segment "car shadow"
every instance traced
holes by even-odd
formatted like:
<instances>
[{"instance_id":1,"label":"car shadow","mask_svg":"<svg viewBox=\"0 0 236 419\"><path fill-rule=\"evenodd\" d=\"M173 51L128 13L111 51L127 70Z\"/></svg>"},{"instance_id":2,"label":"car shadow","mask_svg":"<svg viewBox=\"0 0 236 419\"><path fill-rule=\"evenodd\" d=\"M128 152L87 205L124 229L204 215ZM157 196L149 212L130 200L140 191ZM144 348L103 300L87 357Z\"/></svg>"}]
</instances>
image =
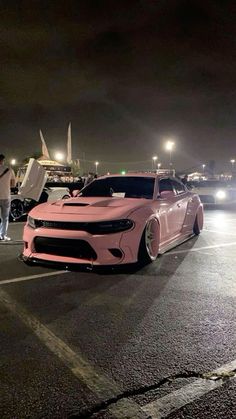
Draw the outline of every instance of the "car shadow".
<instances>
[{"instance_id":1,"label":"car shadow","mask_svg":"<svg viewBox=\"0 0 236 419\"><path fill-rule=\"evenodd\" d=\"M166 310L170 310L170 303L167 298L165 289L175 276L179 267L183 262L190 249L196 244L198 237L193 238L178 246L178 250L187 250L177 256L170 252L158 257L156 261L148 265L122 266L120 270L110 269L89 271L84 268L71 270L67 273L45 279L7 285L7 292L44 323L49 325L56 334L74 348L78 347L81 352L92 359L96 359L100 367L106 368L109 359L109 368L116 368L117 357L122 359L126 346L130 348L126 356L132 357L132 352L136 347L134 357L138 357L141 343L145 345L146 334L151 337L155 330L147 331L147 320L151 314L157 323L163 323L162 314ZM35 273L35 269L31 267L26 267L22 264L28 275ZM161 345L162 337L156 341L155 345ZM6 268L11 269L10 259ZM156 327L153 323L152 327Z\"/></svg>"}]
</instances>

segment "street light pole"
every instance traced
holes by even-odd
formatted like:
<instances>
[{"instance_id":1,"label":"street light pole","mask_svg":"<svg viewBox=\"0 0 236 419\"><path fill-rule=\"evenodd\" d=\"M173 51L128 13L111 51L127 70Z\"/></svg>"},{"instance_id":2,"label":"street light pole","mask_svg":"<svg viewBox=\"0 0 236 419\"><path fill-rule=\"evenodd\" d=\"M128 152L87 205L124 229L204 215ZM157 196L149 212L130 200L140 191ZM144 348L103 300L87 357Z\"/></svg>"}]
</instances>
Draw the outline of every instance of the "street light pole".
<instances>
[{"instance_id":1,"label":"street light pole","mask_svg":"<svg viewBox=\"0 0 236 419\"><path fill-rule=\"evenodd\" d=\"M234 169L235 159L231 159L230 161L232 166L232 174L233 176Z\"/></svg>"},{"instance_id":2,"label":"street light pole","mask_svg":"<svg viewBox=\"0 0 236 419\"><path fill-rule=\"evenodd\" d=\"M172 157L172 152L175 144L174 142L169 140L169 141L166 142L166 146L165 147L166 149L169 153L169 162L170 170L173 166Z\"/></svg>"},{"instance_id":3,"label":"street light pole","mask_svg":"<svg viewBox=\"0 0 236 419\"><path fill-rule=\"evenodd\" d=\"M99 162L97 161L95 162L96 172L96 176L98 173L98 168Z\"/></svg>"},{"instance_id":4,"label":"street light pole","mask_svg":"<svg viewBox=\"0 0 236 419\"><path fill-rule=\"evenodd\" d=\"M158 158L157 156L153 156L152 159L152 168L153 170L156 169L156 162Z\"/></svg>"}]
</instances>

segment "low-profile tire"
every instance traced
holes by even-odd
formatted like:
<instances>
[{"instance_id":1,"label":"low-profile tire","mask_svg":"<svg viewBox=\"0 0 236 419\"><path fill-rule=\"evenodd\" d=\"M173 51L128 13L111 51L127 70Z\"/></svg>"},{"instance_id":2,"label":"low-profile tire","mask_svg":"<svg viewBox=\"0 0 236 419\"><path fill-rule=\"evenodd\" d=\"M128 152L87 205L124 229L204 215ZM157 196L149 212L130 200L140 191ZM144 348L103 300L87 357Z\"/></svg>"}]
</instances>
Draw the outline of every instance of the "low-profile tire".
<instances>
[{"instance_id":1,"label":"low-profile tire","mask_svg":"<svg viewBox=\"0 0 236 419\"><path fill-rule=\"evenodd\" d=\"M153 262L157 258L159 251L159 224L157 218L153 218L148 221L144 230L142 236L140 243L138 257L138 262L142 264L147 264Z\"/></svg>"},{"instance_id":2,"label":"low-profile tire","mask_svg":"<svg viewBox=\"0 0 236 419\"><path fill-rule=\"evenodd\" d=\"M199 236L200 232L201 234L201 229L199 223L198 215L196 215L196 216L193 227L193 234L194 232L195 236Z\"/></svg>"},{"instance_id":3,"label":"low-profile tire","mask_svg":"<svg viewBox=\"0 0 236 419\"><path fill-rule=\"evenodd\" d=\"M24 202L19 199L13 199L11 202L9 218L11 221L15 221L20 219L25 213Z\"/></svg>"},{"instance_id":4,"label":"low-profile tire","mask_svg":"<svg viewBox=\"0 0 236 419\"><path fill-rule=\"evenodd\" d=\"M70 196L66 194L66 195L63 196L62 199L69 199L70 197Z\"/></svg>"}]
</instances>

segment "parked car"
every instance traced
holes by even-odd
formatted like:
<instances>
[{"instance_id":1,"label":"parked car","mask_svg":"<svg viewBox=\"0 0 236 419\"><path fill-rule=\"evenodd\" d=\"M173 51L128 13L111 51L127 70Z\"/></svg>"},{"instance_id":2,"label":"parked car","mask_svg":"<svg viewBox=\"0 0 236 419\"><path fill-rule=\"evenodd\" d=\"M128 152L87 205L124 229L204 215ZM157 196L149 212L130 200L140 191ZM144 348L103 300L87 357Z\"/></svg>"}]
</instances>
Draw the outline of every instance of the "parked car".
<instances>
[{"instance_id":1,"label":"parked car","mask_svg":"<svg viewBox=\"0 0 236 419\"><path fill-rule=\"evenodd\" d=\"M203 204L223 205L236 203L236 187L231 185L231 184L223 181L213 180L203 180L205 181L194 182L190 182L190 186L194 192L198 194Z\"/></svg>"},{"instance_id":2,"label":"parked car","mask_svg":"<svg viewBox=\"0 0 236 419\"><path fill-rule=\"evenodd\" d=\"M36 160L32 158L29 162L26 172L25 176L19 190L17 188L13 188L11 198L10 219L15 221L20 219L24 215L28 213L33 207L41 203L54 201L58 199L65 199L70 197L70 191L68 187L60 187L56 183L54 187L52 184L45 187L47 179L47 175L45 169Z\"/></svg>"},{"instance_id":3,"label":"parked car","mask_svg":"<svg viewBox=\"0 0 236 419\"><path fill-rule=\"evenodd\" d=\"M51 202L60 199L66 199L70 197L70 192L69 188L65 187L56 187L58 186L52 187L45 187L38 201L28 198L24 198L18 194L12 194L11 196L10 221L16 221L20 219L25 215L34 207L39 204L45 202Z\"/></svg>"},{"instance_id":4,"label":"parked car","mask_svg":"<svg viewBox=\"0 0 236 419\"><path fill-rule=\"evenodd\" d=\"M89 184L75 197L68 199L39 205L30 211L23 235L24 244L23 259L26 263L49 262L61 262L65 264L72 264L113 265L140 262L150 262L155 260L159 253L163 253L195 234L199 234L203 226L203 207L197 194L191 192L176 178L164 174L142 173L129 174L123 175L113 175L100 177Z\"/></svg>"}]
</instances>

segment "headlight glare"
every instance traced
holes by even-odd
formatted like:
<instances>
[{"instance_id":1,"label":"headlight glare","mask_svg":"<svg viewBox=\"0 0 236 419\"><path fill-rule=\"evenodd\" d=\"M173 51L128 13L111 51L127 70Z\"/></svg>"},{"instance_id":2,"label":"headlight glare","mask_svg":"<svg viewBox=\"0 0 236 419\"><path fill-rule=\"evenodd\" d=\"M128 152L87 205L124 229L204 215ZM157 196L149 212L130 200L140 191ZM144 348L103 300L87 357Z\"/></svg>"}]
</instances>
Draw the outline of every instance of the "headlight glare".
<instances>
[{"instance_id":1,"label":"headlight glare","mask_svg":"<svg viewBox=\"0 0 236 419\"><path fill-rule=\"evenodd\" d=\"M218 192L217 190L216 197L217 198L220 200L224 200L225 199L227 195L225 191L221 190L219 190Z\"/></svg>"}]
</instances>

